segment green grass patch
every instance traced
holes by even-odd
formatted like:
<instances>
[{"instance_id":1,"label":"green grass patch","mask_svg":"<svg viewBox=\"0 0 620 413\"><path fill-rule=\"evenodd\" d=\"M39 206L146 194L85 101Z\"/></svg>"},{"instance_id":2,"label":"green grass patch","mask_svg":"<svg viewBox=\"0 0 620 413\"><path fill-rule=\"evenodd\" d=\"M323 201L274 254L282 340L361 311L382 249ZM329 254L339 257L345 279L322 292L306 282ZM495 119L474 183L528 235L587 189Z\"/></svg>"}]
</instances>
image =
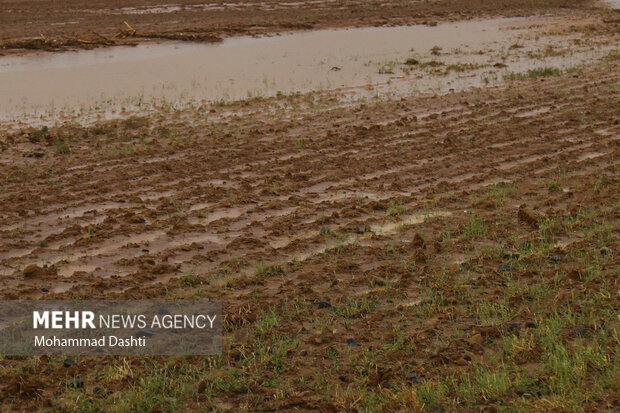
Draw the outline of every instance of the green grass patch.
<instances>
[{"instance_id":1,"label":"green grass patch","mask_svg":"<svg viewBox=\"0 0 620 413\"><path fill-rule=\"evenodd\" d=\"M560 69L551 67L540 68L532 69L524 73L519 73L511 72L504 75L504 80L522 80L543 77L560 76L562 73Z\"/></svg>"}]
</instances>

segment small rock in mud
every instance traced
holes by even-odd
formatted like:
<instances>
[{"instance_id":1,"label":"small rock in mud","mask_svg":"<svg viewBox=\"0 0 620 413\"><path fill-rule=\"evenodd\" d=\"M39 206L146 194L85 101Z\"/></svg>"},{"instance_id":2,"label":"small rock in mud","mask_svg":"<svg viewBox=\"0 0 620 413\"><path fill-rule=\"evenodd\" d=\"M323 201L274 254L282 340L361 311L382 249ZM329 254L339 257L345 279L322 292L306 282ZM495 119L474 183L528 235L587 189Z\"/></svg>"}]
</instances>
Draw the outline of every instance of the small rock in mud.
<instances>
[{"instance_id":1,"label":"small rock in mud","mask_svg":"<svg viewBox=\"0 0 620 413\"><path fill-rule=\"evenodd\" d=\"M329 70L334 71L338 71L342 70L342 68L337 66L334 66Z\"/></svg>"},{"instance_id":2,"label":"small rock in mud","mask_svg":"<svg viewBox=\"0 0 620 413\"><path fill-rule=\"evenodd\" d=\"M511 271L513 270L513 268L512 264L508 263L500 263L498 267L498 272L502 272Z\"/></svg>"},{"instance_id":3,"label":"small rock in mud","mask_svg":"<svg viewBox=\"0 0 620 413\"><path fill-rule=\"evenodd\" d=\"M493 66L497 68L503 68L507 67L507 65L503 63L499 62L497 64L496 62Z\"/></svg>"},{"instance_id":4,"label":"small rock in mud","mask_svg":"<svg viewBox=\"0 0 620 413\"><path fill-rule=\"evenodd\" d=\"M418 384L419 383L419 379L417 374L416 372L406 373L405 377L407 380L414 384Z\"/></svg>"},{"instance_id":5,"label":"small rock in mud","mask_svg":"<svg viewBox=\"0 0 620 413\"><path fill-rule=\"evenodd\" d=\"M327 235L331 234L331 230L330 227L326 226L325 226L320 229L320 234L323 235Z\"/></svg>"},{"instance_id":6,"label":"small rock in mud","mask_svg":"<svg viewBox=\"0 0 620 413\"><path fill-rule=\"evenodd\" d=\"M511 323L508 327L508 332L518 332L520 329L520 325L517 323Z\"/></svg>"},{"instance_id":7,"label":"small rock in mud","mask_svg":"<svg viewBox=\"0 0 620 413\"><path fill-rule=\"evenodd\" d=\"M359 343L353 338L349 338L348 340L347 338L347 345L350 347L359 347Z\"/></svg>"},{"instance_id":8,"label":"small rock in mud","mask_svg":"<svg viewBox=\"0 0 620 413\"><path fill-rule=\"evenodd\" d=\"M320 300L316 302L319 309L320 308L328 308L332 307L332 305L330 301Z\"/></svg>"},{"instance_id":9,"label":"small rock in mud","mask_svg":"<svg viewBox=\"0 0 620 413\"><path fill-rule=\"evenodd\" d=\"M41 291L44 293L50 292L49 291L49 289L44 287L40 289L42 290Z\"/></svg>"},{"instance_id":10,"label":"small rock in mud","mask_svg":"<svg viewBox=\"0 0 620 413\"><path fill-rule=\"evenodd\" d=\"M600 254L604 256L607 255L611 254L611 249L605 246L600 249Z\"/></svg>"},{"instance_id":11,"label":"small rock in mud","mask_svg":"<svg viewBox=\"0 0 620 413\"><path fill-rule=\"evenodd\" d=\"M413 58L409 58L403 63L406 65L412 66L420 64L419 63L419 61L417 59Z\"/></svg>"},{"instance_id":12,"label":"small rock in mud","mask_svg":"<svg viewBox=\"0 0 620 413\"><path fill-rule=\"evenodd\" d=\"M34 158L41 158L45 156L45 153L42 151L33 151L24 155L25 157Z\"/></svg>"},{"instance_id":13,"label":"small rock in mud","mask_svg":"<svg viewBox=\"0 0 620 413\"><path fill-rule=\"evenodd\" d=\"M73 377L67 381L67 387L72 388L80 388L84 387L84 381L78 377Z\"/></svg>"},{"instance_id":14,"label":"small rock in mud","mask_svg":"<svg viewBox=\"0 0 620 413\"><path fill-rule=\"evenodd\" d=\"M156 333L152 330L150 329L140 329L135 335L135 337L139 338L142 337L151 337Z\"/></svg>"},{"instance_id":15,"label":"small rock in mud","mask_svg":"<svg viewBox=\"0 0 620 413\"><path fill-rule=\"evenodd\" d=\"M68 368L74 365L74 360L70 359L71 358L66 358L63 363L63 366L66 368Z\"/></svg>"}]
</instances>

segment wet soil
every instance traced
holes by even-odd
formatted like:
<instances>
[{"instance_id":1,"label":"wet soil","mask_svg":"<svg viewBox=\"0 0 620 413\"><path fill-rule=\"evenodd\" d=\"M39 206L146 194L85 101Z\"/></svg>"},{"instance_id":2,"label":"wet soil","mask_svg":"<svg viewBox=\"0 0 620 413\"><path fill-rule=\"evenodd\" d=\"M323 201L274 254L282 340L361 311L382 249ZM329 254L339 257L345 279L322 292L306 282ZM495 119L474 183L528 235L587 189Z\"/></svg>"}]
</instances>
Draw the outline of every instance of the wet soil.
<instances>
[{"instance_id":1,"label":"wet soil","mask_svg":"<svg viewBox=\"0 0 620 413\"><path fill-rule=\"evenodd\" d=\"M211 298L223 300L226 315L224 353L217 357L161 358L80 357L68 368L60 358L0 357L0 411L116 411L430 411L609 411L618 406L619 337L618 254L620 242L617 202L620 118L617 105L620 77L618 54L611 51L586 58L578 65L499 77L498 82L432 92L377 94L365 100L352 100L341 90L323 90L174 108L168 107L121 119L63 123L61 117L43 127L7 122L0 124L0 298L63 299ZM564 40L577 54L589 40L605 45L618 41L616 14L610 11L583 24L543 25L543 32ZM517 55L562 53L544 42ZM540 20L530 20L533 38L537 37ZM434 59L447 58L445 50L433 50ZM527 39L512 48L518 54ZM78 378L82 386L66 386Z\"/></svg>"},{"instance_id":2,"label":"wet soil","mask_svg":"<svg viewBox=\"0 0 620 413\"><path fill-rule=\"evenodd\" d=\"M21 282L23 269L32 264L54 266L58 271L57 279L82 284L82 279L109 279L108 284L122 283L155 266L164 265L168 272L209 271L228 259L244 259L249 264L263 256L285 258L303 245L324 244L318 230L326 223L345 230L351 221L372 227L383 219L390 200L399 199L410 206L433 197L439 187L463 192L514 179L526 171L544 173L556 162L598 165L615 154L613 116L584 123L574 116L600 100L583 91L578 106L563 99L578 99L571 94L578 91L567 76L540 80L525 88L509 85L483 92L499 96L492 101L484 101L473 92L458 92L439 97L405 98L345 109L325 103L321 110L304 96L257 101L212 112L205 116L190 110L157 119L135 118L110 122L87 128L77 126L18 132L3 137L2 172L4 178L0 219L2 282L9 291ZM533 102L519 97L540 87L550 91ZM28 282L33 298L42 297L37 288ZM606 74L597 84L613 82L613 74ZM61 138L71 153L58 153ZM492 134L487 128L500 122L502 127ZM294 118L282 106L297 107ZM566 78L570 85L553 92ZM588 91L594 86L587 84L580 88ZM575 74L577 81L588 74ZM550 108L543 112L534 108Z\"/></svg>"},{"instance_id":3,"label":"wet soil","mask_svg":"<svg viewBox=\"0 0 620 413\"><path fill-rule=\"evenodd\" d=\"M617 65L600 64L598 68L552 78L532 79L496 88L384 101L345 109L327 102L320 106L303 96L247 102L208 113L188 110L159 118L107 122L88 128L75 126L3 136L0 226L0 292L4 298L146 298L200 294L223 299L233 332L249 329L266 303L276 309L294 297L306 303L323 299L342 307L354 297L371 297L377 308L322 337L309 326L300 332L277 331L314 344L292 353L283 377L293 377L315 371L317 353L353 335L366 347L378 348L389 338L377 332L390 323L404 323L395 307L415 308L430 299L423 280L445 271L491 296L502 286L501 255L536 237L541 220L550 217L559 222L596 203L595 214L615 216L618 156L618 115L614 97L618 78ZM453 319L420 317L422 324L414 328L419 373L429 380L442 375L453 366L467 365L479 348L494 342L491 334L440 349L429 346L436 334L451 331ZM19 386L20 400L3 398L15 410L39 407L39 396L54 405L57 379L52 366L46 378L36 374L38 382ZM554 235L561 243L551 254L564 256L559 267L568 274L580 261L576 248L589 245L580 240L583 228L560 226ZM599 282L587 288L613 292L611 256ZM470 229L472 214L497 235L489 239ZM228 345L250 346L253 340L230 335ZM272 403L261 397L252 405L255 410L274 408ZM58 153L55 142L66 138L71 153ZM490 334L488 328L473 321L471 333ZM492 195L499 188L510 188L510 194L500 200ZM396 365L406 361L394 353L383 361ZM457 293L448 283L441 287L448 300ZM468 309L454 302L460 317L471 317ZM567 190L549 191L552 180L558 180ZM237 406L237 401L221 394L216 400ZM606 407L604 399L591 400L590 408ZM510 321L527 323L530 316L523 314ZM522 219L522 203L534 212ZM295 107L295 117L281 107ZM3 359L5 369L17 362ZM436 357L421 349L435 348ZM617 242L616 226L609 235ZM21 380L36 380L27 373ZM606 184L595 191L596 181ZM309 404L315 399L299 396Z\"/></svg>"},{"instance_id":4,"label":"wet soil","mask_svg":"<svg viewBox=\"0 0 620 413\"><path fill-rule=\"evenodd\" d=\"M0 16L0 52L11 53L38 50L52 51L129 44L162 39L208 42L215 42L232 35L258 35L295 30L396 25L418 23L435 24L439 21L508 16L523 16L562 11L568 9L583 9L595 14L599 3L588 0L550 0L532 3L528 0L479 1L475 0L404 1L366 0L329 1L317 0L288 2L277 0L255 1L232 1L216 0L207 2L187 0L171 3L158 0L89 1L75 0L64 1L61 9L56 2L49 0L33 2L3 0Z\"/></svg>"}]
</instances>

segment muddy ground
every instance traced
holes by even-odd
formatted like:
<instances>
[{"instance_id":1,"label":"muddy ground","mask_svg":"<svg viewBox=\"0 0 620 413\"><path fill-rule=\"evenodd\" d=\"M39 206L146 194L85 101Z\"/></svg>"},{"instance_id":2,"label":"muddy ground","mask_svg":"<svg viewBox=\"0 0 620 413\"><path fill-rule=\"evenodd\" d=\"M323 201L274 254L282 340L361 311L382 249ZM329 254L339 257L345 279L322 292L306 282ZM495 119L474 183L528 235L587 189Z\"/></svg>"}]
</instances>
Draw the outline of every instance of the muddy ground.
<instances>
[{"instance_id":1,"label":"muddy ground","mask_svg":"<svg viewBox=\"0 0 620 413\"><path fill-rule=\"evenodd\" d=\"M64 357L0 357L0 410L7 411L545 411L617 411L620 406L620 313L618 199L620 56L616 50L568 68L544 67L502 75L498 83L438 93L378 94L363 100L348 100L340 89L205 104L109 121L70 122L28 127L0 126L0 298L44 299L213 298L223 300L225 317L224 354L216 357L76 357L73 366L63 367ZM200 20L204 30L213 30L220 18L228 24L220 32L253 30L259 20L263 27L282 29L282 21L323 26L371 24L381 15L390 25L424 19L523 13L518 2L470 2L459 12L455 2L385 3L378 12L375 2L361 2L336 10L337 2L266 9L270 2L248 6L249 14L216 9L186 18L183 11L131 15L152 30L173 31L181 27L168 21L175 12L182 21ZM595 37L618 42L618 13L598 6L594 14L557 7L595 7L592 3L559 1L524 9L528 13L583 13L596 21L556 32L557 37L578 35L573 47ZM121 15L106 13L97 27L107 35ZM11 41L30 32L2 25L3 36ZM92 2L91 10L110 9L109 2ZM118 7L154 6L150 2L114 4ZM81 36L80 31L58 31L53 35ZM75 11L76 19L89 19L86 12ZM44 19L65 19L50 12Z\"/></svg>"},{"instance_id":2,"label":"muddy ground","mask_svg":"<svg viewBox=\"0 0 620 413\"><path fill-rule=\"evenodd\" d=\"M341 1L319 0L297 1L266 0L232 1L216 0L210 1L182 0L174 3L159 0L89 1L75 0L63 1L62 8L54 0L32 1L1 0L0 5L0 54L39 50L62 50L138 43L146 40L169 39L208 42L218 42L224 37L239 35L258 35L297 30L349 27L397 25L417 23L434 25L441 21L504 16L521 16L559 12L578 9L595 15L600 12L600 4L589 0L548 0L537 2L526 0L445 0L423 1L399 0L349 0Z\"/></svg>"}]
</instances>

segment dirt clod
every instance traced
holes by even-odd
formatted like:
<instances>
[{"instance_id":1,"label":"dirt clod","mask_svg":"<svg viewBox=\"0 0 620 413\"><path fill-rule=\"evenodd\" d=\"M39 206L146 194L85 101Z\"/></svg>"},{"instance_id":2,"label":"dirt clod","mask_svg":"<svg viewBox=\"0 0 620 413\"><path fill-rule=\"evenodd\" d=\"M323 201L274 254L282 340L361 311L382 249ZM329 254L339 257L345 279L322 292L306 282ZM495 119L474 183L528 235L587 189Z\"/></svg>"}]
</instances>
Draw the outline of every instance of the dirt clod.
<instances>
[{"instance_id":1,"label":"dirt clod","mask_svg":"<svg viewBox=\"0 0 620 413\"><path fill-rule=\"evenodd\" d=\"M36 264L29 264L23 271L23 276L28 279L49 277L56 276L57 272L56 268L52 266L50 267L45 264L42 268Z\"/></svg>"},{"instance_id":2,"label":"dirt clod","mask_svg":"<svg viewBox=\"0 0 620 413\"><path fill-rule=\"evenodd\" d=\"M413 238L413 239L410 244L413 248L419 248L423 249L426 248L426 244L423 237L418 233L416 233Z\"/></svg>"},{"instance_id":3,"label":"dirt clod","mask_svg":"<svg viewBox=\"0 0 620 413\"><path fill-rule=\"evenodd\" d=\"M518 213L518 217L520 221L528 225L532 228L537 229L544 218L544 215L541 213L533 210L523 203L519 208Z\"/></svg>"}]
</instances>

